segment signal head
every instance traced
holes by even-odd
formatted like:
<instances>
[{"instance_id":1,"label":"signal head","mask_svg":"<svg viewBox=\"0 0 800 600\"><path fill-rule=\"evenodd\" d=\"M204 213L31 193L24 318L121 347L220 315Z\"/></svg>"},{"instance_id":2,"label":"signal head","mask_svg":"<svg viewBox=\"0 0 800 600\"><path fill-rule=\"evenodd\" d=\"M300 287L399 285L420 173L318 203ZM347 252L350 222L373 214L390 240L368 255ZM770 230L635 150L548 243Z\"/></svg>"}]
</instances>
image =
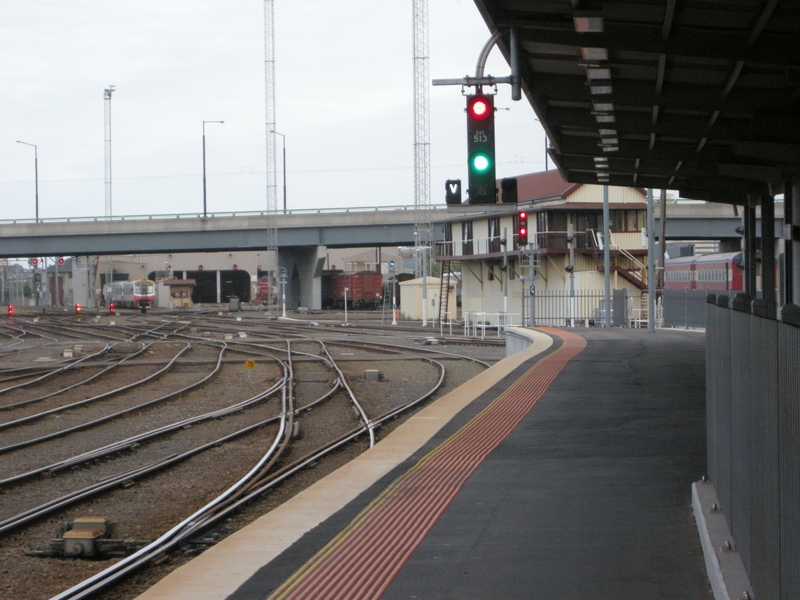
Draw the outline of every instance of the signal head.
<instances>
[{"instance_id":1,"label":"signal head","mask_svg":"<svg viewBox=\"0 0 800 600\"><path fill-rule=\"evenodd\" d=\"M237 264L235 264L233 265L233 269L234 271L238 270L238 268Z\"/></svg>"},{"instance_id":2,"label":"signal head","mask_svg":"<svg viewBox=\"0 0 800 600\"><path fill-rule=\"evenodd\" d=\"M63 257L59 257L57 261L58 265L60 266L64 265L65 261Z\"/></svg>"},{"instance_id":3,"label":"signal head","mask_svg":"<svg viewBox=\"0 0 800 600\"><path fill-rule=\"evenodd\" d=\"M39 262L39 260L38 258L34 258L31 260L31 264L35 267L38 266Z\"/></svg>"},{"instance_id":4,"label":"signal head","mask_svg":"<svg viewBox=\"0 0 800 600\"><path fill-rule=\"evenodd\" d=\"M8 307L8 316L13 316L14 314L14 309L12 304L9 304Z\"/></svg>"},{"instance_id":5,"label":"signal head","mask_svg":"<svg viewBox=\"0 0 800 600\"><path fill-rule=\"evenodd\" d=\"M76 313L80 313L81 311L81 307L80 303L76 303L75 307Z\"/></svg>"}]
</instances>

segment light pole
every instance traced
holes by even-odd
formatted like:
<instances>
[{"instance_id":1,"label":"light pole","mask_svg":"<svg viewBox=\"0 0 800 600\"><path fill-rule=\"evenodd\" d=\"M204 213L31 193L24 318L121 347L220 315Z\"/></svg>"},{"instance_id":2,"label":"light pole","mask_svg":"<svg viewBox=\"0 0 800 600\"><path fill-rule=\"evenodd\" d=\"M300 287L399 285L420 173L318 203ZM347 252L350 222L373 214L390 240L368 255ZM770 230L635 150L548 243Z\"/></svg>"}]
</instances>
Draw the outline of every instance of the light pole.
<instances>
[{"instance_id":1,"label":"light pole","mask_svg":"<svg viewBox=\"0 0 800 600\"><path fill-rule=\"evenodd\" d=\"M349 289L350 288L346 287L344 289L344 304L345 324L347 324L347 293Z\"/></svg>"},{"instance_id":2,"label":"light pole","mask_svg":"<svg viewBox=\"0 0 800 600\"><path fill-rule=\"evenodd\" d=\"M205 130L205 123L217 123L221 124L225 121L202 121L202 129L203 133L202 138L203 162L203 217L206 218L207 216L207 198L206 175L206 153Z\"/></svg>"},{"instance_id":3,"label":"light pole","mask_svg":"<svg viewBox=\"0 0 800 600\"><path fill-rule=\"evenodd\" d=\"M35 215L37 224L39 220L39 210L38 187L38 150L37 145L17 140L17 142L22 144L27 145L34 147L35 155Z\"/></svg>"},{"instance_id":4,"label":"light pole","mask_svg":"<svg viewBox=\"0 0 800 600\"><path fill-rule=\"evenodd\" d=\"M285 135L278 132L272 129L272 133L273 133L282 137L282 147L283 169L283 209L285 214L287 207L287 200L286 173L286 152Z\"/></svg>"}]
</instances>

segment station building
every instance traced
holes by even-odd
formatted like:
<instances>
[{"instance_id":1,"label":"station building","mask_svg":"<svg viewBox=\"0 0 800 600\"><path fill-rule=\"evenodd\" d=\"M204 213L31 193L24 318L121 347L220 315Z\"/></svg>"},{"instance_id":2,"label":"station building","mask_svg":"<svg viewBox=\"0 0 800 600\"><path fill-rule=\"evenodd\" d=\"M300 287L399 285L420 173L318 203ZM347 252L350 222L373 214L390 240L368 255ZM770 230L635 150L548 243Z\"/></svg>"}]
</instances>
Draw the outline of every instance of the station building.
<instances>
[{"instance_id":1,"label":"station building","mask_svg":"<svg viewBox=\"0 0 800 600\"><path fill-rule=\"evenodd\" d=\"M532 319L538 324L565 325L566 319L593 320L598 318L604 296L603 185L566 183L557 169L517 176L517 202L501 201L493 205L476 205L441 224L443 241L436 244L436 260L440 263L443 283L456 273L461 285L462 319L479 314L481 320L494 324L505 318L516 324ZM646 192L641 187L608 187L610 215L609 247L611 258L610 279L616 297L623 294L629 318L646 319L647 286ZM518 213L523 210L528 213L528 246L521 246L517 235Z\"/></svg>"}]
</instances>

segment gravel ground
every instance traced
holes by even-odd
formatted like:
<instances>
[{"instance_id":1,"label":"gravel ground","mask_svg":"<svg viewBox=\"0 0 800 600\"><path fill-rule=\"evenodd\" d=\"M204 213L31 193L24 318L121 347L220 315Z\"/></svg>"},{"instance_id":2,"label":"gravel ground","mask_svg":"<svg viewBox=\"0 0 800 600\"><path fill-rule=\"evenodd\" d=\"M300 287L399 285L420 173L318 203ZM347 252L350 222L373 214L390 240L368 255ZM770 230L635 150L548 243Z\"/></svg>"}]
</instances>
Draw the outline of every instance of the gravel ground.
<instances>
[{"instance_id":1,"label":"gravel ground","mask_svg":"<svg viewBox=\"0 0 800 600\"><path fill-rule=\"evenodd\" d=\"M81 516L105 516L117 523L117 538L151 540L235 483L261 458L274 439L278 427L269 425L212 448L165 470L121 486L0 536L0 600L36 600L49 598L107 567L119 558L84 560L25 556L25 551L47 545L61 522ZM275 360L258 356L254 370L244 369L242 362L251 355L231 351L219 375L208 383L174 399L129 414L96 427L24 449L0 455L0 478L48 464L152 428L248 399L274 384L283 374ZM272 398L223 418L210 420L45 478L0 487L0 520L73 490L174 453L179 453L278 414L279 399ZM440 375L435 366L408 355L398 355L331 344L329 350L367 414L373 419L430 391ZM365 436L311 466L206 531L198 542L188 544L101 596L105 600L129 600L216 541L241 528L364 451L369 445ZM151 399L201 379L212 369L219 349L206 345L194 345L172 371L131 391L35 421L32 425L0 430L0 447L38 433L54 430ZM300 435L294 438L280 465L306 454L322 443L357 427L360 423L347 395L343 392L299 415ZM156 342L151 351L129 367L120 367L98 380L42 402L41 408L64 404L136 381L158 369L184 345L178 341ZM294 361L296 406L301 408L330 389L336 374L319 360L298 356ZM241 322L220 318L197 325L198 334L216 328L213 337L222 339L226 331L248 331L248 341L285 348L260 320L249 315ZM485 367L462 359L436 358L448 369L439 397L481 372ZM45 394L96 372L92 366L72 375L13 394L16 401ZM504 356L504 348L451 344L431 349L479 357L492 363ZM414 345L419 350L419 335L397 332L398 336L370 335L371 340ZM295 340L293 350L320 356L320 344ZM52 350L14 354L19 367ZM376 431L379 439L408 416L402 416ZM382 375L379 382L365 382L365 370L378 369ZM298 334L326 337L342 333L304 329ZM0 423L24 413L12 410L0 414ZM38 402L25 407L25 415L34 412ZM0 393L0 408L10 402ZM357 332L347 330L348 338L360 337ZM254 347L251 351L263 354L268 350Z\"/></svg>"}]
</instances>

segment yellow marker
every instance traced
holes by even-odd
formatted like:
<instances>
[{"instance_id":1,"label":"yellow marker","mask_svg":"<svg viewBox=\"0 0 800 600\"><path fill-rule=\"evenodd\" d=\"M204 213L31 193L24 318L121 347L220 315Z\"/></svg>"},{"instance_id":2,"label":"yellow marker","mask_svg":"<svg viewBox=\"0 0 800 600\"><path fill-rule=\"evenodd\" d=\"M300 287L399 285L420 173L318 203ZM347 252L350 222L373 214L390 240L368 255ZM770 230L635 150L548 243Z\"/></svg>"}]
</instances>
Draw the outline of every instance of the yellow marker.
<instances>
[{"instance_id":1,"label":"yellow marker","mask_svg":"<svg viewBox=\"0 0 800 600\"><path fill-rule=\"evenodd\" d=\"M256 362L255 360L251 359L244 362L244 366L249 369L251 369L255 368Z\"/></svg>"}]
</instances>

